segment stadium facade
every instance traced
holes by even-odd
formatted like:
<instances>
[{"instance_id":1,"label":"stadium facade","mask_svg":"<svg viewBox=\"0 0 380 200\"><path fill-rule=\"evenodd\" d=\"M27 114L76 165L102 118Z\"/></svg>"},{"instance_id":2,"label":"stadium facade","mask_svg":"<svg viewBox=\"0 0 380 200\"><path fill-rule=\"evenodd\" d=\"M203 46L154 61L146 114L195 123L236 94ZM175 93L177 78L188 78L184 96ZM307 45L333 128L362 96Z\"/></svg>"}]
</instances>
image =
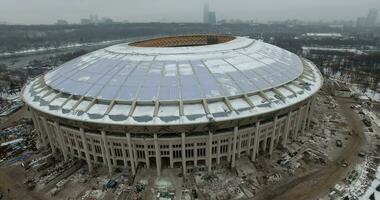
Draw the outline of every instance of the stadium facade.
<instances>
[{"instance_id":1,"label":"stadium facade","mask_svg":"<svg viewBox=\"0 0 380 200\"><path fill-rule=\"evenodd\" d=\"M94 165L106 165L111 173L116 168L128 168L134 175L138 167L155 167L159 175L162 168L180 167L186 173L194 169L210 170L221 164L228 164L234 168L238 157L247 156L253 161L261 154L272 154L277 145L286 146L308 129L315 102L315 95L323 83L322 75L313 63L283 49L261 41L242 37L203 35L186 36L166 37L117 45L105 48L74 59L47 73L28 82L23 90L23 98L27 105L40 138L40 142L54 152L62 154L64 159L77 158L86 161L91 172Z\"/></svg>"}]
</instances>

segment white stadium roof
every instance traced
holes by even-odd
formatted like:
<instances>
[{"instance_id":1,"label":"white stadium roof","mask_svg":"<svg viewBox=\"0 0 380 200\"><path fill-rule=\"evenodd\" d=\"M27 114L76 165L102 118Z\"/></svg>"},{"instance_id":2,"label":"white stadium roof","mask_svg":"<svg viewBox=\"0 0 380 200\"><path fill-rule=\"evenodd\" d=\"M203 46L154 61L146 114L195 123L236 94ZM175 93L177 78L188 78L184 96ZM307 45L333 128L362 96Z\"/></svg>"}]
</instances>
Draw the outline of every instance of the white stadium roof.
<instances>
[{"instance_id":1,"label":"white stadium roof","mask_svg":"<svg viewBox=\"0 0 380 200\"><path fill-rule=\"evenodd\" d=\"M24 100L35 109L58 116L73 119L90 122L129 125L191 124L226 120L245 117L273 111L286 106L297 103L309 97L319 90L323 80L318 70L311 62L300 59L297 55L275 46L260 41L242 37L237 37L229 41L217 44L197 46L165 47L139 47L130 43L117 45L96 51L70 61L28 84L24 90Z\"/></svg>"}]
</instances>

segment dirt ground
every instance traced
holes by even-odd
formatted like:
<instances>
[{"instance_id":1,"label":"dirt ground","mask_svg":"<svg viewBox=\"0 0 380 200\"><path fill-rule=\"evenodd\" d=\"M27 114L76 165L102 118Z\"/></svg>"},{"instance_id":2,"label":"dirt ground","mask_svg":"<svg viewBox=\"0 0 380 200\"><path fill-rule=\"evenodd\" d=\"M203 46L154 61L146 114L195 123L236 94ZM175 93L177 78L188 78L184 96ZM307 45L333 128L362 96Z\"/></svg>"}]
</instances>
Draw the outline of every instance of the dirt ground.
<instances>
[{"instance_id":1,"label":"dirt ground","mask_svg":"<svg viewBox=\"0 0 380 200\"><path fill-rule=\"evenodd\" d=\"M6 200L41 200L45 199L42 194L37 193L29 191L23 183L25 176L25 172L23 168L19 166L9 166L7 167L1 167L0 170L0 192L4 195L3 199ZM8 189L10 189L9 191L8 193Z\"/></svg>"},{"instance_id":2,"label":"dirt ground","mask_svg":"<svg viewBox=\"0 0 380 200\"><path fill-rule=\"evenodd\" d=\"M350 171L357 161L358 157L357 155L365 143L367 144L364 133L363 124L359 117L350 107L351 104L356 102L350 99L336 99L336 103L340 105L339 112L346 118L347 122L354 134L353 135L340 156L335 161L331 162L325 167L315 172L309 173L299 178L294 179L288 182L274 187L269 190L265 190L263 193L256 196L257 199L262 200L270 199L277 200L308 200L317 199L327 192L331 188ZM345 160L348 162L349 166L345 168L338 164L341 160Z\"/></svg>"},{"instance_id":3,"label":"dirt ground","mask_svg":"<svg viewBox=\"0 0 380 200\"><path fill-rule=\"evenodd\" d=\"M2 118L1 117L0 130L2 130L9 127L14 125L20 120L24 118L30 118L29 112L27 112L27 110L26 106L24 106L16 112L11 115L10 117Z\"/></svg>"}]
</instances>

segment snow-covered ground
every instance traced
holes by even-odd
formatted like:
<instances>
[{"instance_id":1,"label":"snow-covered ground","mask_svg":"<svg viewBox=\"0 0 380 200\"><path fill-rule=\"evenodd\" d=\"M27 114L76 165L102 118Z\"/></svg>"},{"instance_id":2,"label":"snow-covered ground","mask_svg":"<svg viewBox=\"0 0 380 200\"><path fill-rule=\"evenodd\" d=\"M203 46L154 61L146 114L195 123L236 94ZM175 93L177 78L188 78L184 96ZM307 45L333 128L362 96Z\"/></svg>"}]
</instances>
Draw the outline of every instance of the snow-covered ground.
<instances>
[{"instance_id":1,"label":"snow-covered ground","mask_svg":"<svg viewBox=\"0 0 380 200\"><path fill-rule=\"evenodd\" d=\"M36 53L47 51L64 49L77 47L90 46L102 45L109 44L117 43L122 41L124 40L109 40L111 41L106 41L90 43L74 43L60 46L56 47L43 47L31 49L17 51L11 52L4 52L0 53L0 57L11 56L27 54L31 54Z\"/></svg>"},{"instance_id":2,"label":"snow-covered ground","mask_svg":"<svg viewBox=\"0 0 380 200\"><path fill-rule=\"evenodd\" d=\"M0 95L1 98L8 100L15 100L20 98L20 92L9 94L10 93L5 93L1 92Z\"/></svg>"},{"instance_id":3,"label":"snow-covered ground","mask_svg":"<svg viewBox=\"0 0 380 200\"><path fill-rule=\"evenodd\" d=\"M373 101L380 102L380 93L376 91L372 90L368 88L367 88L366 92L361 91L361 90L358 85L354 84L353 85L352 83L351 88L354 93L362 94L373 100Z\"/></svg>"},{"instance_id":4,"label":"snow-covered ground","mask_svg":"<svg viewBox=\"0 0 380 200\"><path fill-rule=\"evenodd\" d=\"M375 199L380 199L380 192L376 190L376 186L377 188L380 184L380 165L377 169L376 178L372 183L370 187L367 190L364 195L359 198L359 200L368 200L370 196L374 193Z\"/></svg>"},{"instance_id":5,"label":"snow-covered ground","mask_svg":"<svg viewBox=\"0 0 380 200\"><path fill-rule=\"evenodd\" d=\"M371 121L375 123L379 128L380 126L380 120L376 114L372 111L365 109L363 109L363 111L366 115L370 117Z\"/></svg>"}]
</instances>

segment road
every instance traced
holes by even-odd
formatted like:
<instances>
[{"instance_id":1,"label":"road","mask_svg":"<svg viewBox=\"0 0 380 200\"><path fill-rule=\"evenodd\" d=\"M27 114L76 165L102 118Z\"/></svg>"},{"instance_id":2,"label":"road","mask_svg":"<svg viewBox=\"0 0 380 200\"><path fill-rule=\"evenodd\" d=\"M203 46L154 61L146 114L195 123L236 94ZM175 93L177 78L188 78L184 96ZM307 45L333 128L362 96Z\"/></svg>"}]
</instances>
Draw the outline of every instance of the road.
<instances>
[{"instance_id":1,"label":"road","mask_svg":"<svg viewBox=\"0 0 380 200\"><path fill-rule=\"evenodd\" d=\"M340 156L334 161L329 163L321 169L277 186L265 191L263 194L259 194L255 199L264 200L268 199L279 200L311 200L320 198L324 194L346 175L355 165L358 158L357 154L365 144L367 144L364 133L363 124L359 116L349 107L355 101L340 98L335 100L340 106L338 110L346 119L349 126L354 134L353 135ZM349 164L349 166L345 168L337 163L345 159Z\"/></svg>"}]
</instances>

